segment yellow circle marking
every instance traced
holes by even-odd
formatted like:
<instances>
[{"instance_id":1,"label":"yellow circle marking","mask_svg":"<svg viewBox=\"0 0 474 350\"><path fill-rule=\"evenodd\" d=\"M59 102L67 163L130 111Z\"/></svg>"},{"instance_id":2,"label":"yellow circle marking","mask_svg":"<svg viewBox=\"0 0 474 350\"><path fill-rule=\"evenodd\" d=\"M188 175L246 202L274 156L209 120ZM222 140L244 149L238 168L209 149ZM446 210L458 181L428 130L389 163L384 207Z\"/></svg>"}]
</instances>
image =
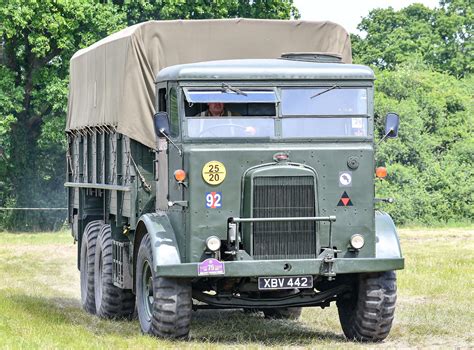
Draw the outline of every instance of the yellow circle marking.
<instances>
[{"instance_id":1,"label":"yellow circle marking","mask_svg":"<svg viewBox=\"0 0 474 350\"><path fill-rule=\"evenodd\" d=\"M217 185L223 182L226 176L226 169L223 163L222 163L218 161L210 161L203 166L202 172L202 176L205 182L211 185Z\"/></svg>"}]
</instances>

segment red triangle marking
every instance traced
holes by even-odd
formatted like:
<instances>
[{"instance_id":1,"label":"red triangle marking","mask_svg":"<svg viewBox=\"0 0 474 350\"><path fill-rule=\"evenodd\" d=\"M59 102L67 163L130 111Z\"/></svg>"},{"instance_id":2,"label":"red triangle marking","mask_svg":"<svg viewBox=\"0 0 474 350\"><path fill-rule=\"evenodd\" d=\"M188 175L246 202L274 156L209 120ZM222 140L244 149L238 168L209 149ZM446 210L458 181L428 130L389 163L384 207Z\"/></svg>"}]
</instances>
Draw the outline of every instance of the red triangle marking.
<instances>
[{"instance_id":1,"label":"red triangle marking","mask_svg":"<svg viewBox=\"0 0 474 350\"><path fill-rule=\"evenodd\" d=\"M342 203L343 201L344 206L347 206L350 201L350 199L348 198L341 198Z\"/></svg>"}]
</instances>

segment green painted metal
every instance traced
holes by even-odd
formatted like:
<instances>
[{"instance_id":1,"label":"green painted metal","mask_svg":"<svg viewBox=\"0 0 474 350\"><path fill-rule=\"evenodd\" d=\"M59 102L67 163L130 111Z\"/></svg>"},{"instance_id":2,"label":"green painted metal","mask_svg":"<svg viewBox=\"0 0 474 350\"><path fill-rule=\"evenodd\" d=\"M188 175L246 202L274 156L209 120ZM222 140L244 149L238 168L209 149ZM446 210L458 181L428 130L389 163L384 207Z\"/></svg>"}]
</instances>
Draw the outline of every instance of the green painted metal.
<instances>
[{"instance_id":1,"label":"green painted metal","mask_svg":"<svg viewBox=\"0 0 474 350\"><path fill-rule=\"evenodd\" d=\"M73 237L80 242L82 238L82 233L88 222L95 220L101 220L111 226L112 236L114 240L122 242L129 242L130 227L135 227L140 213L154 212L154 199L156 195L153 168L153 162L154 154L146 147L124 136L117 133L110 127L94 127L86 130L71 132L68 136L69 143L67 153L68 169L66 186L68 190L68 204L69 220L73 225ZM149 186L149 191L145 190L145 183Z\"/></svg>"},{"instance_id":2,"label":"green painted metal","mask_svg":"<svg viewBox=\"0 0 474 350\"><path fill-rule=\"evenodd\" d=\"M148 233L150 238L153 256L153 263L156 265L171 265L180 264L181 260L178 246L174 230L167 215L163 213L149 213L151 214L146 214L140 217L139 222L144 224ZM137 250L139 247L135 247Z\"/></svg>"},{"instance_id":3,"label":"green painted metal","mask_svg":"<svg viewBox=\"0 0 474 350\"><path fill-rule=\"evenodd\" d=\"M403 268L404 264L395 227L388 214L374 213L374 139L373 72L369 67L342 64L297 62L286 60L240 60L236 61L199 63L166 68L157 75L157 88L167 91L157 110L167 110L173 123L173 141L177 147L171 145L164 139L158 140L156 149L151 149L114 131L113 127L98 127L69 134L68 165L69 217L75 228L74 236L80 240L82 231L89 221L100 219L111 225L113 240L131 243L132 256L136 257L143 232L148 232L152 241L154 264L158 275L173 277L197 277L197 264L213 255L207 251L205 243L208 236L216 236L226 241L229 218L242 218L242 247L235 256L225 255L225 277L285 276L306 274L327 276L328 262L320 256L316 259L272 260L253 260L252 253L250 223L245 221L252 216L252 179L259 176L301 176L314 178L315 194L315 217L336 217L336 221L331 223L332 241L329 236L330 228L328 221L319 221L316 226L316 249L318 253L327 248L336 248L339 252L331 261L333 273L338 274L394 270ZM273 87L278 95L281 86L344 87L363 87L367 89L368 109L368 134L367 138L281 139L281 111L277 103L275 122L276 136L270 139L192 139L187 136L187 122L184 111L182 87L196 87L217 88L230 79L238 87ZM227 175L224 181L217 186L206 183L201 174L204 164L213 160L224 163ZM219 191L222 196L222 208L206 208L206 194ZM353 234L361 234L366 241L358 252L350 248L349 241ZM341 187L338 178L341 171L352 171L352 183L351 187ZM185 169L188 178L182 183L176 181L173 174L176 169ZM349 195L353 206L337 206L344 191ZM277 162L273 157L278 153L288 154L289 158L287 162ZM352 168L355 159L359 167ZM283 268L290 263L291 269Z\"/></svg>"},{"instance_id":4,"label":"green painted metal","mask_svg":"<svg viewBox=\"0 0 474 350\"><path fill-rule=\"evenodd\" d=\"M97 183L83 183L71 182L67 182L63 185L66 187L81 188L92 188L108 190L112 190L128 192L131 191L130 187L124 186L112 185Z\"/></svg>"},{"instance_id":5,"label":"green painted metal","mask_svg":"<svg viewBox=\"0 0 474 350\"><path fill-rule=\"evenodd\" d=\"M323 271L324 259L309 259L307 260L248 260L224 262L225 268L225 275L215 276L216 278L221 277L253 277L278 276L321 275ZM338 274L385 271L403 269L404 267L404 258L389 258L385 259L371 258L335 258L333 261L333 269L336 274ZM198 277L198 263L183 263L172 265L158 265L155 269L160 276L175 277ZM291 264L291 269L288 271L287 264Z\"/></svg>"},{"instance_id":6,"label":"green painted metal","mask_svg":"<svg viewBox=\"0 0 474 350\"><path fill-rule=\"evenodd\" d=\"M363 234L366 243L357 256L364 257L375 257L375 230L373 201L374 195L373 180L374 175L373 145L368 142L356 142L325 143L313 142L301 144L286 143L274 144L265 143L255 144L183 144L184 156L184 168L188 173L188 187L183 190L184 197L189 203L189 207L183 211L186 218L186 227L190 231L177 233L186 235L186 243L181 247L186 249L186 262L202 261L205 245L205 239L211 235L215 235L223 239L227 238L227 219L236 216L249 217L248 207L241 216L241 201L243 189L242 178L248 169L264 163L276 165L269 167L278 174L278 166L273 160L273 155L278 152L288 152L292 163L302 164L297 170L305 171L305 165L313 168L317 174L318 184L317 190L318 216L336 216L337 220L333 225L333 244L350 258L354 254L347 250L351 236L356 233ZM201 175L202 166L211 160L221 161L226 167L227 175L223 183L217 186L212 186L204 182ZM347 159L355 156L359 159L360 166L352 171L353 183L352 188L340 188L338 182L339 171L348 170ZM216 209L205 208L205 193L219 190L222 194L222 208ZM322 247L328 246L329 228L327 223L320 222L320 243ZM338 207L337 205L344 190L350 195L354 205L350 207Z\"/></svg>"},{"instance_id":7,"label":"green painted metal","mask_svg":"<svg viewBox=\"0 0 474 350\"><path fill-rule=\"evenodd\" d=\"M391 217L387 213L376 211L375 214L375 221L377 242L376 245L376 258L401 258L402 254L398 236L395 225Z\"/></svg>"},{"instance_id":8,"label":"green painted metal","mask_svg":"<svg viewBox=\"0 0 474 350\"><path fill-rule=\"evenodd\" d=\"M156 81L209 81L216 82L230 80L304 80L375 80L374 73L368 66L348 64L326 63L317 63L278 59L244 59L242 60L234 60L216 61L195 63L171 66L159 71Z\"/></svg>"}]
</instances>

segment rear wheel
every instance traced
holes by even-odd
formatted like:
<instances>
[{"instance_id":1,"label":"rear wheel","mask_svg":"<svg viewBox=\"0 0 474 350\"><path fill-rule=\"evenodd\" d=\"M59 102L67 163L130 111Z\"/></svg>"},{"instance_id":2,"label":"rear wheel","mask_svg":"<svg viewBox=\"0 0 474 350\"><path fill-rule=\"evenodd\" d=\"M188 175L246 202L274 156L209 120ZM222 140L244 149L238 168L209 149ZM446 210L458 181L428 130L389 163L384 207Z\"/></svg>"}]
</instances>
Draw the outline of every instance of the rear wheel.
<instances>
[{"instance_id":1,"label":"rear wheel","mask_svg":"<svg viewBox=\"0 0 474 350\"><path fill-rule=\"evenodd\" d=\"M353 340L377 342L383 340L389 335L394 317L396 298L396 276L394 271L388 271L379 273L363 274L359 275L358 280L352 293L343 295L339 297L337 304L341 326L346 337Z\"/></svg>"},{"instance_id":2,"label":"rear wheel","mask_svg":"<svg viewBox=\"0 0 474 350\"><path fill-rule=\"evenodd\" d=\"M104 225L101 230L97 242L95 260L95 273L94 277L95 285L95 296L96 312L98 316L105 318L132 318L135 306L135 297L131 290L121 289L113 284L113 268L112 245L111 230L110 225Z\"/></svg>"},{"instance_id":3,"label":"rear wheel","mask_svg":"<svg viewBox=\"0 0 474 350\"><path fill-rule=\"evenodd\" d=\"M96 310L94 292L94 271L95 257L96 243L99 232L103 222L98 220L88 223L84 230L81 241L80 266L81 301L82 306L88 313L95 314Z\"/></svg>"},{"instance_id":4,"label":"rear wheel","mask_svg":"<svg viewBox=\"0 0 474 350\"><path fill-rule=\"evenodd\" d=\"M264 312L265 318L274 319L285 319L296 320L300 317L302 312L302 308L300 307L287 307L285 308L281 308L263 309L262 311Z\"/></svg>"},{"instance_id":5,"label":"rear wheel","mask_svg":"<svg viewBox=\"0 0 474 350\"><path fill-rule=\"evenodd\" d=\"M155 273L151 245L149 234L146 234L142 240L137 257L136 272L136 287L137 309L138 316L142 332L144 333L167 338L184 338L188 336L190 327L192 307L191 290L191 285L187 280L158 277Z\"/></svg>"}]
</instances>

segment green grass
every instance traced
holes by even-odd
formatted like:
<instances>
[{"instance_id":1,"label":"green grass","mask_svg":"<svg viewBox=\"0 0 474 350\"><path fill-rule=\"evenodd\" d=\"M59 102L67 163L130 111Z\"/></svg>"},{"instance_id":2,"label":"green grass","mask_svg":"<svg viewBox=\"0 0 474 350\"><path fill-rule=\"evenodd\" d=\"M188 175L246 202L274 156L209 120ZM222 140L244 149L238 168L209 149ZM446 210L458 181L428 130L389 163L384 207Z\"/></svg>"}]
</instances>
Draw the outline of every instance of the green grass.
<instances>
[{"instance_id":1,"label":"green grass","mask_svg":"<svg viewBox=\"0 0 474 350\"><path fill-rule=\"evenodd\" d=\"M79 276L76 266L76 249L69 232L32 234L18 234L0 233L0 347L32 349L133 348L148 349L165 348L191 348L195 349L288 347L307 348L348 348L451 347L449 348L474 346L474 334L470 326L474 323L474 284L474 230L470 228L446 228L438 229L415 228L400 230L402 247L406 260L406 269L398 273L398 299L395 321L390 335L383 344L358 344L346 341L342 335L335 306L323 310L318 308L306 308L300 321L269 321L260 316L244 314L240 311L199 311L193 313L193 317L190 341L171 342L140 335L138 321L106 321L86 313L80 308L79 291Z\"/></svg>"}]
</instances>

